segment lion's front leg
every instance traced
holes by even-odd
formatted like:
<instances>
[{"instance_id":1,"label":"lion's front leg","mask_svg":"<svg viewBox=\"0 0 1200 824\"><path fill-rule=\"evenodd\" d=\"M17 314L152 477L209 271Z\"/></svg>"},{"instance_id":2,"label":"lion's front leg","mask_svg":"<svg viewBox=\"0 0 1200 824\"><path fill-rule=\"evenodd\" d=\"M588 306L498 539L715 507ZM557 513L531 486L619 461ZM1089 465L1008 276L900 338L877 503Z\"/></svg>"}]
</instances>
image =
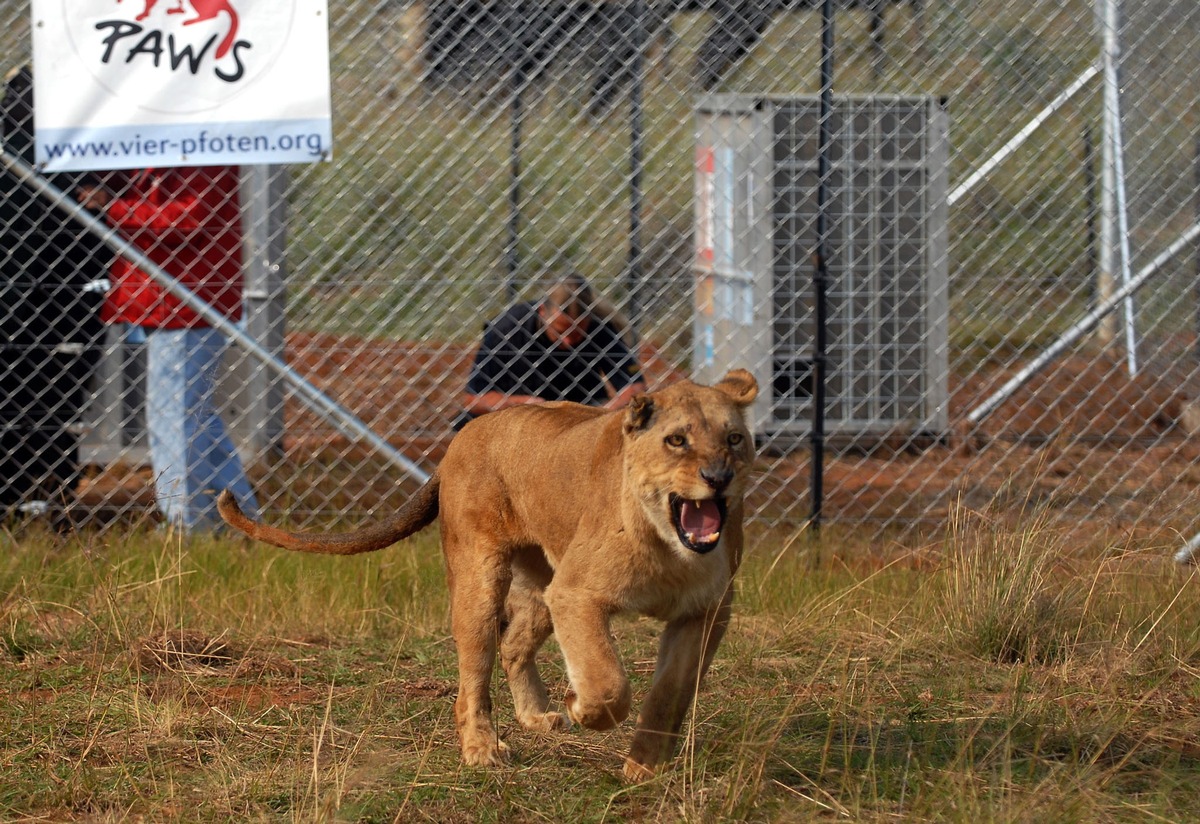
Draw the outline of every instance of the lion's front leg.
<instances>
[{"instance_id":1,"label":"lion's front leg","mask_svg":"<svg viewBox=\"0 0 1200 824\"><path fill-rule=\"evenodd\" d=\"M623 666L620 661L610 630L611 609L592 593L562 585L558 578L545 590L544 599L553 619L554 632L565 660L571 687L564 702L570 719L589 729L600 730L612 729L628 716L632 701L631 689Z\"/></svg>"},{"instance_id":2,"label":"lion's front leg","mask_svg":"<svg viewBox=\"0 0 1200 824\"><path fill-rule=\"evenodd\" d=\"M731 612L732 594L728 593L720 605L712 611L701 616L675 620L668 623L660 639L659 655L651 689L640 711L630 751L622 770L628 780L643 780L653 775L655 769L672 758L685 718L718 646L727 628Z\"/></svg>"}]
</instances>

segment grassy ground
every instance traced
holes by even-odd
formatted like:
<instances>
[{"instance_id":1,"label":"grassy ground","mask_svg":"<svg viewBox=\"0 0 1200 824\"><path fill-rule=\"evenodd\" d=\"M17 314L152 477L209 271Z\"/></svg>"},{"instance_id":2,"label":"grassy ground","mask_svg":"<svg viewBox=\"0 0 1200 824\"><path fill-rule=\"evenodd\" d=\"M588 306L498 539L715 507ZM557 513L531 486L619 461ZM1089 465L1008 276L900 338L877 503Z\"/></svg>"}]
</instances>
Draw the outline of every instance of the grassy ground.
<instances>
[{"instance_id":1,"label":"grassy ground","mask_svg":"<svg viewBox=\"0 0 1200 824\"><path fill-rule=\"evenodd\" d=\"M355 560L302 557L228 538L187 541L139 529L63 537L16 526L0 536L0 817L6 820L353 821L768 821L847 820L1054 821L1183 820L1200 810L1200 600L1193 574L1170 564L1168 548L1111 545L1101 533L1086 545L1070 544L1037 522L1002 527L979 515L963 515L943 545L872 547L828 527L818 543L805 534L757 534L739 580L737 617L703 692L675 767L647 785L625 786L618 776L630 722L607 735L578 730L556 738L528 734L514 725L510 699L497 678L497 719L517 758L510 768L491 772L459 765L452 722L455 662L436 536L424 535L401 547ZM627 619L617 626L618 641L640 694L651 673L656 625ZM543 656L553 695L561 697L566 681L552 643Z\"/></svg>"}]
</instances>

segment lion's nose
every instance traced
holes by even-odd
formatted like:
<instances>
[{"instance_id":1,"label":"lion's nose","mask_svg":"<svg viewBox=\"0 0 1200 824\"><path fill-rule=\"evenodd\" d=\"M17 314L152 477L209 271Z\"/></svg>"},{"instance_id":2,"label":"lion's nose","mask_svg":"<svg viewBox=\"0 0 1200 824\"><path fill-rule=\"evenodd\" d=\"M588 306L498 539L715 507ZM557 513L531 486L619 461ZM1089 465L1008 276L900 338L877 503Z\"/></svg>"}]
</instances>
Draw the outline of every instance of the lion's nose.
<instances>
[{"instance_id":1,"label":"lion's nose","mask_svg":"<svg viewBox=\"0 0 1200 824\"><path fill-rule=\"evenodd\" d=\"M699 474L704 481L712 488L717 491L722 491L729 485L733 478L734 474L731 468L724 466L718 467L706 467L701 469Z\"/></svg>"}]
</instances>

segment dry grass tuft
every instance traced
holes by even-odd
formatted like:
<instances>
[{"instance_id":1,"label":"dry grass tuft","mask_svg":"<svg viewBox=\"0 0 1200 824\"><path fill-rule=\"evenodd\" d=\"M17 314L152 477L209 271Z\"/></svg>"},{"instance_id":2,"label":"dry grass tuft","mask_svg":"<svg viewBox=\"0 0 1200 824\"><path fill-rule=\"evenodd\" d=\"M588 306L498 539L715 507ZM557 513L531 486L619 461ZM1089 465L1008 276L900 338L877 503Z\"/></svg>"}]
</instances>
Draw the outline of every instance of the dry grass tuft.
<instances>
[{"instance_id":1,"label":"dry grass tuft","mask_svg":"<svg viewBox=\"0 0 1200 824\"><path fill-rule=\"evenodd\" d=\"M222 639L209 637L197 632L185 630L167 630L156 636L142 640L137 644L136 659L139 667L144 671L190 672L227 667L239 660L241 655Z\"/></svg>"},{"instance_id":2,"label":"dry grass tuft","mask_svg":"<svg viewBox=\"0 0 1200 824\"><path fill-rule=\"evenodd\" d=\"M971 653L1001 664L1026 663L1049 664L1061 662L1070 656L1081 638L1086 590L1064 565L1065 549L1063 536L1040 521L1015 530L1000 526L960 509L954 518L945 543L946 572L949 586L941 610L947 637Z\"/></svg>"}]
</instances>

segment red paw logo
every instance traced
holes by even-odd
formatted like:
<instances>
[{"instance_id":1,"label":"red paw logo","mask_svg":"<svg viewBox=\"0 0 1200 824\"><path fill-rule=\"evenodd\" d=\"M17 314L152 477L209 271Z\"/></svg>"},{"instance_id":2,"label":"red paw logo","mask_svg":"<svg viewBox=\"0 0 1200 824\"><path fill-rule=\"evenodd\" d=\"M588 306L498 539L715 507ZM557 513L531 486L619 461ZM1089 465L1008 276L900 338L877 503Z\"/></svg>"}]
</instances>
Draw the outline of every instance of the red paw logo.
<instances>
[{"instance_id":1,"label":"red paw logo","mask_svg":"<svg viewBox=\"0 0 1200 824\"><path fill-rule=\"evenodd\" d=\"M228 54L236 41L239 23L239 16L230 0L178 0L175 6L166 9L167 15L186 14L189 6L194 16L181 22L185 26L215 20L223 13L228 16L228 30L217 47L214 56L218 60ZM147 20L159 0L143 0L144 6L141 12L134 19L139 22ZM118 4L124 0L117 0Z\"/></svg>"},{"instance_id":2,"label":"red paw logo","mask_svg":"<svg viewBox=\"0 0 1200 824\"><path fill-rule=\"evenodd\" d=\"M199 114L227 108L235 98L257 101L238 113L239 121L256 121L263 109L264 99L282 106L309 96L292 88L292 83L325 86L328 62L312 63L309 54L326 54L325 0L30 0L38 9L37 42L43 53L63 55L63 66L87 71L95 82L87 93L111 102L114 119L123 121L122 108L148 113L146 117L208 116ZM265 82L288 90L259 96L258 85Z\"/></svg>"}]
</instances>

